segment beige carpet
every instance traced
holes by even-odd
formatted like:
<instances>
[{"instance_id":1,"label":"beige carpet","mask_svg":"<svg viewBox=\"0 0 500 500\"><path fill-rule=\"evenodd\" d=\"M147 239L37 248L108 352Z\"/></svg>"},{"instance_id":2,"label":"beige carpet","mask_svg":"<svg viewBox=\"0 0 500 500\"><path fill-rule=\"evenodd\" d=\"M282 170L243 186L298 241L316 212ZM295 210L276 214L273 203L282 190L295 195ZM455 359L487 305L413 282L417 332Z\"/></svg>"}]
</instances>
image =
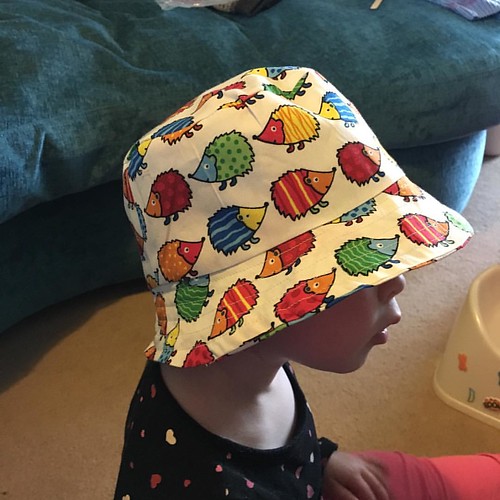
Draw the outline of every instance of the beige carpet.
<instances>
[{"instance_id":1,"label":"beige carpet","mask_svg":"<svg viewBox=\"0 0 500 500\"><path fill-rule=\"evenodd\" d=\"M100 500L111 498L120 453L124 419L132 392L143 366L142 349L151 338L153 319L152 301L140 282L98 291L49 309L28 319L0 336L0 499ZM469 453L483 451L500 452L500 431L444 405L433 393L432 378L438 357L443 351L450 327L461 306L470 283L479 272L500 260L500 158L486 160L476 191L465 213L478 233L467 248L442 262L410 274L407 288L399 301L404 313L403 321L392 330L389 344L374 351L366 366L355 374L339 376L297 367L298 374L315 414L319 433L340 441L344 449L395 449L425 455ZM112 350L119 354L119 360L108 361L106 354Z\"/></svg>"}]
</instances>

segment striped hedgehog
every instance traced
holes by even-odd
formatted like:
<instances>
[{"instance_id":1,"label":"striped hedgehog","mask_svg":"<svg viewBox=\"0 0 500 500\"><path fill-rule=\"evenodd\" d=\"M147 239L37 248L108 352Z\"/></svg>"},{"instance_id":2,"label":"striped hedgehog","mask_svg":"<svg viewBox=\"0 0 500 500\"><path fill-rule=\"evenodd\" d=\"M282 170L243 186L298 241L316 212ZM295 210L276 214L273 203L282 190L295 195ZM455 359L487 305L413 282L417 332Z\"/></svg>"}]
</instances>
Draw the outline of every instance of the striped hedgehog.
<instances>
[{"instance_id":1,"label":"striped hedgehog","mask_svg":"<svg viewBox=\"0 0 500 500\"><path fill-rule=\"evenodd\" d=\"M297 145L299 150L304 149L304 143L314 140L318 137L319 123L317 119L309 112L299 107L291 105L281 105L271 115L267 123L262 132L258 135L253 136L254 139L267 143L282 145L288 145L287 152L292 153Z\"/></svg>"},{"instance_id":2,"label":"striped hedgehog","mask_svg":"<svg viewBox=\"0 0 500 500\"><path fill-rule=\"evenodd\" d=\"M357 276L361 274L366 276L370 273L376 271L381 267L387 269L391 267L393 263L399 263L398 260L393 259L397 251L399 240L399 234L393 238L387 239L375 239L363 237L345 242L342 246L335 251L335 256L339 264L345 272L352 276Z\"/></svg>"},{"instance_id":3,"label":"striped hedgehog","mask_svg":"<svg viewBox=\"0 0 500 500\"><path fill-rule=\"evenodd\" d=\"M466 232L473 233L473 229L466 219L457 217L457 215L450 212L445 212L445 216L449 222L459 229L460 229Z\"/></svg>"},{"instance_id":4,"label":"striped hedgehog","mask_svg":"<svg viewBox=\"0 0 500 500\"><path fill-rule=\"evenodd\" d=\"M252 208L233 206L222 208L209 218L208 223L208 232L210 240L214 249L227 255L235 252L240 248L247 251L250 247L249 243L255 244L259 242L259 238L254 236L255 233L259 228L265 216L268 205L266 201L265 206Z\"/></svg>"},{"instance_id":5,"label":"striped hedgehog","mask_svg":"<svg viewBox=\"0 0 500 500\"><path fill-rule=\"evenodd\" d=\"M191 278L185 278L180 281L177 286L174 300L176 305L179 316L186 321L189 322L196 320L200 315L203 308L208 305L208 299L213 295L214 291L209 289L209 275Z\"/></svg>"},{"instance_id":6,"label":"striped hedgehog","mask_svg":"<svg viewBox=\"0 0 500 500\"><path fill-rule=\"evenodd\" d=\"M144 253L144 244L147 240L147 228L144 216L139 204L135 203L132 208L134 208L136 213L139 226L140 230L140 234L133 223L132 225L131 223L134 234L139 250L141 260L145 260Z\"/></svg>"},{"instance_id":7,"label":"striped hedgehog","mask_svg":"<svg viewBox=\"0 0 500 500\"><path fill-rule=\"evenodd\" d=\"M309 279L300 281L292 287L288 289L278 303L274 307L275 314L283 323L290 324L314 314L319 311L320 306L324 303L326 296L335 280L335 269L332 272Z\"/></svg>"},{"instance_id":8,"label":"striped hedgehog","mask_svg":"<svg viewBox=\"0 0 500 500\"><path fill-rule=\"evenodd\" d=\"M277 180L272 183L271 192L272 198L279 213L285 217L289 217L294 220L303 216L309 211L316 215L319 211L318 205L321 209L327 206L328 202L322 200L332 185L335 175L336 168L329 172L323 172L301 169L286 172Z\"/></svg>"},{"instance_id":9,"label":"striped hedgehog","mask_svg":"<svg viewBox=\"0 0 500 500\"><path fill-rule=\"evenodd\" d=\"M165 243L160 249L157 256L160 270L166 281L173 282L179 281L187 275L196 276L196 272L192 270L201 252L204 241L204 237L199 241L193 242L189 242L177 240L172 240Z\"/></svg>"},{"instance_id":10,"label":"striped hedgehog","mask_svg":"<svg viewBox=\"0 0 500 500\"><path fill-rule=\"evenodd\" d=\"M237 90L235 89L241 90L246 87L246 83L244 81L240 81L228 85L221 88L214 89L209 91L202 96L197 107L195 111L196 112L202 107L204 106L206 102L216 96L218 100L221 99L226 91L233 90Z\"/></svg>"},{"instance_id":11,"label":"striped hedgehog","mask_svg":"<svg viewBox=\"0 0 500 500\"><path fill-rule=\"evenodd\" d=\"M124 169L122 176L122 189L124 198L127 202L128 208L132 208L132 207L135 202L133 194L131 189L129 171L129 167L128 167Z\"/></svg>"},{"instance_id":12,"label":"striped hedgehog","mask_svg":"<svg viewBox=\"0 0 500 500\"><path fill-rule=\"evenodd\" d=\"M453 241L447 239L450 227L448 221L440 222L421 214L409 214L397 220L401 231L408 239L414 243L428 247L435 247L441 243L445 247L453 243Z\"/></svg>"},{"instance_id":13,"label":"striped hedgehog","mask_svg":"<svg viewBox=\"0 0 500 500\"><path fill-rule=\"evenodd\" d=\"M142 141L138 141L132 146L127 155L126 158L129 162L127 169L128 171L128 175L131 180L135 179L136 175L141 175L142 171L141 169L145 169L147 167L147 163L145 163L144 159L152 140L153 139L149 138Z\"/></svg>"},{"instance_id":14,"label":"striped hedgehog","mask_svg":"<svg viewBox=\"0 0 500 500\"><path fill-rule=\"evenodd\" d=\"M149 198L145 210L146 214L152 217L159 218L165 218L164 224L168 225L172 220L175 221L179 218L179 213L183 212L191 206L192 193L189 185L181 174L176 170L171 169L158 175L155 180L151 188Z\"/></svg>"},{"instance_id":15,"label":"striped hedgehog","mask_svg":"<svg viewBox=\"0 0 500 500\"><path fill-rule=\"evenodd\" d=\"M419 198L424 200L425 196L423 190L419 186L415 184L406 177L403 177L388 187L384 192L388 194L403 197L403 200L406 202L414 201L415 203Z\"/></svg>"},{"instance_id":16,"label":"striped hedgehog","mask_svg":"<svg viewBox=\"0 0 500 500\"><path fill-rule=\"evenodd\" d=\"M378 148L372 148L360 142L348 142L337 151L337 158L344 174L348 180L361 186L368 183L371 180L378 182L380 177L382 177L386 174L380 170L381 162L381 154Z\"/></svg>"},{"instance_id":17,"label":"striped hedgehog","mask_svg":"<svg viewBox=\"0 0 500 500\"><path fill-rule=\"evenodd\" d=\"M161 293L154 293L154 301L155 309L158 325L160 329L160 334L165 337L167 330L167 315L165 299Z\"/></svg>"},{"instance_id":18,"label":"striped hedgehog","mask_svg":"<svg viewBox=\"0 0 500 500\"><path fill-rule=\"evenodd\" d=\"M356 125L358 121L355 115L349 106L342 100L338 94L332 91L329 91L322 97L321 106L318 114L321 116L331 120L340 120L344 121L344 125L347 127Z\"/></svg>"},{"instance_id":19,"label":"striped hedgehog","mask_svg":"<svg viewBox=\"0 0 500 500\"><path fill-rule=\"evenodd\" d=\"M264 278L272 276L286 270L287 275L291 273L292 269L300 264L301 258L314 248L315 237L311 230L306 232L279 245L271 249L266 252L264 265L260 273L256 278Z\"/></svg>"},{"instance_id":20,"label":"striped hedgehog","mask_svg":"<svg viewBox=\"0 0 500 500\"><path fill-rule=\"evenodd\" d=\"M215 138L205 149L201 160L194 173L187 176L199 181L211 183L220 182L219 190L225 190L229 181L231 187L236 185L237 181L237 177L241 177L252 170L252 164L254 160L254 152L247 139L239 132L234 130L231 132L222 134Z\"/></svg>"},{"instance_id":21,"label":"striped hedgehog","mask_svg":"<svg viewBox=\"0 0 500 500\"><path fill-rule=\"evenodd\" d=\"M183 136L190 138L193 136L193 131L198 131L202 129L203 125L195 122L192 116L187 116L189 117L180 118L169 123L163 126L154 133L150 138L156 138L160 137L163 142L168 142L169 146L181 140Z\"/></svg>"},{"instance_id":22,"label":"striped hedgehog","mask_svg":"<svg viewBox=\"0 0 500 500\"><path fill-rule=\"evenodd\" d=\"M256 304L259 294L255 286L249 281L245 279L238 279L223 295L217 307L212 329L209 339L213 339L228 330L230 335L234 333L237 326L243 325L243 316L249 313Z\"/></svg>"}]
</instances>

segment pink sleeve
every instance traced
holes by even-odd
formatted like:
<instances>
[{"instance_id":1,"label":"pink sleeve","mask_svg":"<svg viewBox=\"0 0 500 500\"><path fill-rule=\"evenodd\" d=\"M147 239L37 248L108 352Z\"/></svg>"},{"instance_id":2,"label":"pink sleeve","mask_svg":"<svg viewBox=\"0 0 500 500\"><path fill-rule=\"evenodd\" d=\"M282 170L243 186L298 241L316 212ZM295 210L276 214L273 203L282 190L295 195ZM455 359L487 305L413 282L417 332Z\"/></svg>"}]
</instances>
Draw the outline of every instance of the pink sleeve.
<instances>
[{"instance_id":1,"label":"pink sleeve","mask_svg":"<svg viewBox=\"0 0 500 500\"><path fill-rule=\"evenodd\" d=\"M462 456L447 456L436 458L423 458L397 452L388 452L370 451L356 453L366 459L373 460L382 465L387 477L388 485L392 500L500 500L500 454L482 454Z\"/></svg>"}]
</instances>

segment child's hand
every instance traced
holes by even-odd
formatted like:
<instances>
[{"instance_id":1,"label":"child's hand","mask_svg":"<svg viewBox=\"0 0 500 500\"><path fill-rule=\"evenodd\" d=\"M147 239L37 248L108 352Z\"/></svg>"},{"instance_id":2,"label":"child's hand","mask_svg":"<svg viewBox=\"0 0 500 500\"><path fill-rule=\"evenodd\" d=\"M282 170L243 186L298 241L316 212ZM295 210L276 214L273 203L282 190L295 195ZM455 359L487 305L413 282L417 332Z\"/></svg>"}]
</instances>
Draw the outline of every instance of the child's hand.
<instances>
[{"instance_id":1,"label":"child's hand","mask_svg":"<svg viewBox=\"0 0 500 500\"><path fill-rule=\"evenodd\" d=\"M385 475L382 466L374 460L367 459L359 455L344 452L336 451L330 457L325 467L323 485L323 500L389 500L390 496L385 481Z\"/></svg>"}]
</instances>

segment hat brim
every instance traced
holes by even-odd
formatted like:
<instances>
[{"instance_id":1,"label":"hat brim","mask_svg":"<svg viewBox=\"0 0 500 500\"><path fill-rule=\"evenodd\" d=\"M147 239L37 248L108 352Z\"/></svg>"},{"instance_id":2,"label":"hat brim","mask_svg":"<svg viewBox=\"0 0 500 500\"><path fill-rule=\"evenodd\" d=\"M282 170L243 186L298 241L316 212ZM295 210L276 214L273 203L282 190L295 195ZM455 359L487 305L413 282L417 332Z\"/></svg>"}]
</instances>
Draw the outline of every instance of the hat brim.
<instances>
[{"instance_id":1,"label":"hat brim","mask_svg":"<svg viewBox=\"0 0 500 500\"><path fill-rule=\"evenodd\" d=\"M432 263L462 248L473 234L472 228L460 214L447 207L404 177L366 202L338 218L300 235L231 268L196 279L166 284L154 290L158 307L165 309L171 331L165 331L159 323L155 338L147 350L148 358L182 367L210 364L221 357L238 351L292 324L303 321L329 307L342 298L361 288L378 285L410 270ZM196 311L179 307L184 294L188 299L184 304L197 305ZM189 329L189 334L182 332L183 328Z\"/></svg>"}]
</instances>

